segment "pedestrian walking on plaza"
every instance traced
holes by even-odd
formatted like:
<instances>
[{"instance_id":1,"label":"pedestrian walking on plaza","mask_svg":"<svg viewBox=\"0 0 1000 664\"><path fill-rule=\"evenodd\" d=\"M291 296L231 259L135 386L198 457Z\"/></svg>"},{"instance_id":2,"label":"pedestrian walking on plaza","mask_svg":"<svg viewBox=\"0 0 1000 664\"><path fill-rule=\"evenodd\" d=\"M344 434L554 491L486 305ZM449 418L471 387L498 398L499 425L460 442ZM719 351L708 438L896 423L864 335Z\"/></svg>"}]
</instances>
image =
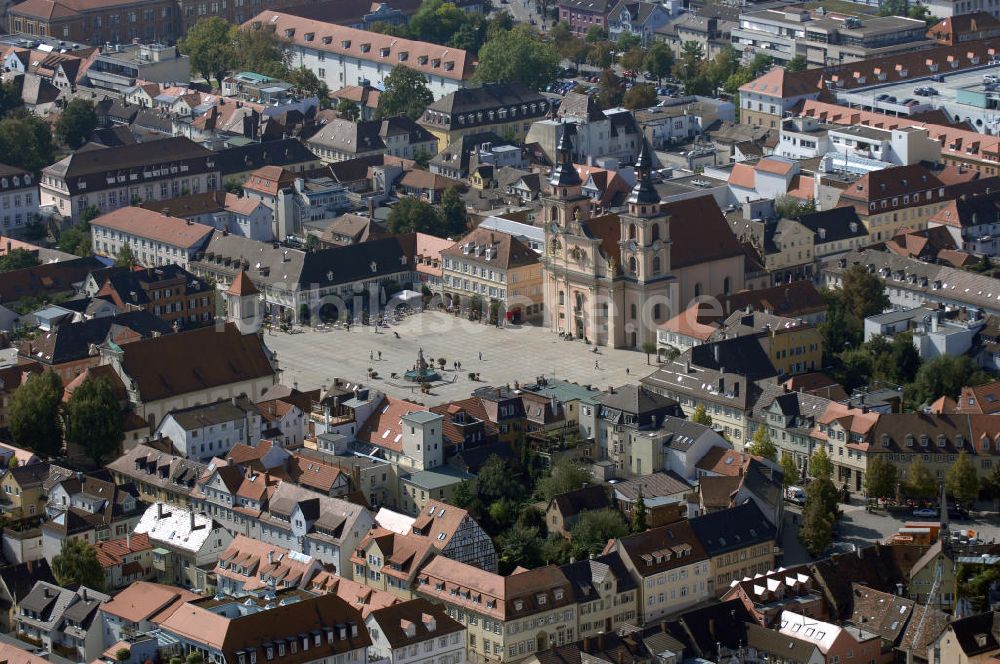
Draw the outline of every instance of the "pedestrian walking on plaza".
<instances>
[{"instance_id":1,"label":"pedestrian walking on plaza","mask_svg":"<svg viewBox=\"0 0 1000 664\"><path fill-rule=\"evenodd\" d=\"M630 370L627 366L626 369L626 375L630 375Z\"/></svg>"},{"instance_id":2,"label":"pedestrian walking on plaza","mask_svg":"<svg viewBox=\"0 0 1000 664\"><path fill-rule=\"evenodd\" d=\"M373 360L374 358L374 352L370 350L369 357L370 355L370 360Z\"/></svg>"},{"instance_id":3,"label":"pedestrian walking on plaza","mask_svg":"<svg viewBox=\"0 0 1000 664\"><path fill-rule=\"evenodd\" d=\"M595 369L599 369L599 361L595 360Z\"/></svg>"},{"instance_id":4,"label":"pedestrian walking on plaza","mask_svg":"<svg viewBox=\"0 0 1000 664\"><path fill-rule=\"evenodd\" d=\"M382 359L382 351L378 351L378 356L380 362Z\"/></svg>"},{"instance_id":5,"label":"pedestrian walking on plaza","mask_svg":"<svg viewBox=\"0 0 1000 664\"><path fill-rule=\"evenodd\" d=\"M483 356L481 350L478 354L480 362L481 360L482 362Z\"/></svg>"}]
</instances>

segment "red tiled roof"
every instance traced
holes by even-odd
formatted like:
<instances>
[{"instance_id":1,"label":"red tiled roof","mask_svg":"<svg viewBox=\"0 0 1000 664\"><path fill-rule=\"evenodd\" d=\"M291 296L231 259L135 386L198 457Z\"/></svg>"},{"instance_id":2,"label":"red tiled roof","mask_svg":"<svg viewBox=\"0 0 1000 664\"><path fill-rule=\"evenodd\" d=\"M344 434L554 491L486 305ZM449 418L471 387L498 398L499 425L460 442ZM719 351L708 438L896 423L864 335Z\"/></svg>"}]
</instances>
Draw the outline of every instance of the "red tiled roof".
<instances>
[{"instance_id":1,"label":"red tiled roof","mask_svg":"<svg viewBox=\"0 0 1000 664\"><path fill-rule=\"evenodd\" d=\"M122 538L98 542L94 545L99 563L105 568L111 567L122 563L124 558L128 554L149 550L152 546L147 533L141 533L126 538Z\"/></svg>"},{"instance_id":2,"label":"red tiled roof","mask_svg":"<svg viewBox=\"0 0 1000 664\"><path fill-rule=\"evenodd\" d=\"M260 292L249 277L244 270L240 270L233 282L226 292L231 295L242 296L257 294Z\"/></svg>"},{"instance_id":3,"label":"red tiled roof","mask_svg":"<svg viewBox=\"0 0 1000 664\"><path fill-rule=\"evenodd\" d=\"M751 164L741 162L734 165L730 174L729 183L731 185L746 189L755 189L756 172Z\"/></svg>"},{"instance_id":4,"label":"red tiled roof","mask_svg":"<svg viewBox=\"0 0 1000 664\"><path fill-rule=\"evenodd\" d=\"M402 425L401 418L408 413L419 411L427 411L426 407L400 399L387 396L376 412L370 416L358 433L358 439L397 452L402 451Z\"/></svg>"},{"instance_id":5,"label":"red tiled roof","mask_svg":"<svg viewBox=\"0 0 1000 664\"><path fill-rule=\"evenodd\" d=\"M94 219L90 225L136 235L153 241L184 248L189 248L199 243L212 232L213 228L206 225L164 215L158 212L130 206L124 207Z\"/></svg>"}]
</instances>

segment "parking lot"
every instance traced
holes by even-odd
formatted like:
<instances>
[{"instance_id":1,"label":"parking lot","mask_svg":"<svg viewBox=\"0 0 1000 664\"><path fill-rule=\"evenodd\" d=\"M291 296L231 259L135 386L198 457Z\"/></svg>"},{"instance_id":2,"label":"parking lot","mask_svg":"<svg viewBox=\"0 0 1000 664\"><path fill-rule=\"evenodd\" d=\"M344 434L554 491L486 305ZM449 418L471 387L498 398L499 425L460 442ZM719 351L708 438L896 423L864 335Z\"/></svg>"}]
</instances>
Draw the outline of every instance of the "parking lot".
<instances>
[{"instance_id":1,"label":"parking lot","mask_svg":"<svg viewBox=\"0 0 1000 664\"><path fill-rule=\"evenodd\" d=\"M284 385L296 384L303 390L332 384L334 377L366 383L395 397L412 399L430 405L468 397L472 390L485 385L502 385L532 381L540 375L592 385L600 389L632 382L653 371L654 367L647 365L645 354L632 351L601 348L598 353L581 341L566 341L548 330L526 325L518 325L501 328L472 322L439 312L427 312L409 317L376 335L373 327L352 326L350 332L340 329L318 331L308 328L299 333L268 332L265 337L266 345L276 352ZM390 376L394 373L400 376L415 364L419 348L423 350L426 358L446 359L443 381L435 385L430 396L422 395L415 384ZM379 378L367 380L369 367L378 372ZM468 379L469 372L480 374L478 382ZM461 361L461 370L455 370L452 364Z\"/></svg>"},{"instance_id":2,"label":"parking lot","mask_svg":"<svg viewBox=\"0 0 1000 664\"><path fill-rule=\"evenodd\" d=\"M875 542L884 541L900 530L907 521L938 521L937 517L894 516L884 511L870 513L865 510L865 502L859 498L852 498L851 504L840 505L844 515L839 524L836 539L839 548L850 548L842 545L867 546ZM798 541L798 529L801 523L801 508L786 502L786 518L782 541L784 552L783 564L787 565L804 563L813 560ZM1000 541L1000 520L995 513L980 513L968 519L949 520L949 529L954 530L974 530L978 538L988 543Z\"/></svg>"}]
</instances>

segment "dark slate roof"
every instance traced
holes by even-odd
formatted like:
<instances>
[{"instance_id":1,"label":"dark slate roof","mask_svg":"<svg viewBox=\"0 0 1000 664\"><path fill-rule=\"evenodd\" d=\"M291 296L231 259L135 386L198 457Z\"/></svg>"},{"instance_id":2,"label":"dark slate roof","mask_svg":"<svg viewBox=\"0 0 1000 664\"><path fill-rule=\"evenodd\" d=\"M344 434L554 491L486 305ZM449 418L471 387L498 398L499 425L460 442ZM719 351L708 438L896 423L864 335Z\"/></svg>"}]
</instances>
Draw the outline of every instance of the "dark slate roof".
<instances>
[{"instance_id":1,"label":"dark slate roof","mask_svg":"<svg viewBox=\"0 0 1000 664\"><path fill-rule=\"evenodd\" d=\"M452 128L496 125L497 119L489 117L488 112L505 109L509 118L514 117L519 121L528 122L542 118L549 112L551 102L541 94L520 83L494 83L475 88L463 88L446 95L428 106L419 121L421 125L430 128ZM515 108L513 117L509 114L511 110Z\"/></svg>"},{"instance_id":2,"label":"dark slate roof","mask_svg":"<svg viewBox=\"0 0 1000 664\"><path fill-rule=\"evenodd\" d=\"M798 221L816 234L816 243L834 242L852 239L867 235L867 231L858 216L856 210L852 207L839 207L803 215L798 217ZM823 229L824 238L819 236L820 229ZM855 224L852 231L851 224Z\"/></svg>"},{"instance_id":3,"label":"dark slate roof","mask_svg":"<svg viewBox=\"0 0 1000 664\"><path fill-rule=\"evenodd\" d=\"M667 630L676 638L685 644L685 656L694 655L715 660L716 650L719 644L731 650L747 645L747 625L755 621L739 598L731 600L684 612L677 620L668 623Z\"/></svg>"},{"instance_id":4,"label":"dark slate roof","mask_svg":"<svg viewBox=\"0 0 1000 664\"><path fill-rule=\"evenodd\" d=\"M898 583L908 584L908 578L901 569L891 550L897 547L876 545L859 549L855 552L840 554L818 561L811 565L812 575L823 588L828 601L831 605L833 619L845 619L850 616L853 604L853 582L861 583L874 589L889 592L896 592Z\"/></svg>"},{"instance_id":5,"label":"dark slate roof","mask_svg":"<svg viewBox=\"0 0 1000 664\"><path fill-rule=\"evenodd\" d=\"M217 152L216 166L220 170L223 177L233 174L254 170L266 166L277 166L282 167L319 161L318 157L308 150L304 144L294 138L290 138L262 143L251 143L246 145L224 149Z\"/></svg>"},{"instance_id":6,"label":"dark slate roof","mask_svg":"<svg viewBox=\"0 0 1000 664\"><path fill-rule=\"evenodd\" d=\"M410 270L412 261L400 239L396 236L358 244L321 250L307 253L304 257L299 282L303 288L319 285L348 283L368 279L373 279Z\"/></svg>"},{"instance_id":7,"label":"dark slate roof","mask_svg":"<svg viewBox=\"0 0 1000 664\"><path fill-rule=\"evenodd\" d=\"M805 662L811 661L812 657L818 648L814 643L783 634L776 630L768 629L757 624L752 623L747 625L748 645L762 655L766 653L782 658L782 661Z\"/></svg>"},{"instance_id":8,"label":"dark slate roof","mask_svg":"<svg viewBox=\"0 0 1000 664\"><path fill-rule=\"evenodd\" d=\"M190 296L198 293L210 291L211 287L207 283L176 264L170 264L144 270L116 270L110 271L104 283L110 282L111 286L126 305L144 306L150 302L147 290L142 287L150 288L158 282L182 278L186 283L186 294Z\"/></svg>"},{"instance_id":9,"label":"dark slate roof","mask_svg":"<svg viewBox=\"0 0 1000 664\"><path fill-rule=\"evenodd\" d=\"M46 560L43 558L37 561L10 564L0 567L0 579L14 602L19 602L28 595L38 581L44 581L56 585L56 581Z\"/></svg>"},{"instance_id":10,"label":"dark slate roof","mask_svg":"<svg viewBox=\"0 0 1000 664\"><path fill-rule=\"evenodd\" d=\"M129 329L144 337L149 337L155 333L166 334L173 332L171 324L143 310L137 310L111 316L96 318L84 321L59 325L55 330L39 335L35 339L23 342L21 348L21 354L39 362L53 365L84 358L90 355L91 345L99 345L105 342L114 329Z\"/></svg>"},{"instance_id":11,"label":"dark slate roof","mask_svg":"<svg viewBox=\"0 0 1000 664\"><path fill-rule=\"evenodd\" d=\"M586 559L560 566L561 571L570 582L576 602L587 602L601 598L596 588L610 577L616 581L616 588L615 593L622 593L636 588L637 584L627 569L618 552L613 552L590 559Z\"/></svg>"},{"instance_id":12,"label":"dark slate roof","mask_svg":"<svg viewBox=\"0 0 1000 664\"><path fill-rule=\"evenodd\" d=\"M5 272L0 280L0 303L15 302L28 297L71 291L74 284L85 280L90 271L104 267L103 263L94 257L88 257L46 264Z\"/></svg>"},{"instance_id":13,"label":"dark slate roof","mask_svg":"<svg viewBox=\"0 0 1000 664\"><path fill-rule=\"evenodd\" d=\"M612 506L612 501L606 489L600 485L585 487L557 495L551 499L550 504L554 503L564 518L574 516L585 511L599 510L608 508Z\"/></svg>"},{"instance_id":14,"label":"dark slate roof","mask_svg":"<svg viewBox=\"0 0 1000 664\"><path fill-rule=\"evenodd\" d=\"M615 388L613 392L605 393L598 397L598 402L607 407L633 414L642 414L654 412L664 409L676 408L678 402L674 400L637 385L630 384Z\"/></svg>"},{"instance_id":15,"label":"dark slate roof","mask_svg":"<svg viewBox=\"0 0 1000 664\"><path fill-rule=\"evenodd\" d=\"M755 381L776 376L777 372L762 344L762 340L757 337L747 335L696 346L691 349L691 365L717 371L724 369L728 373L737 373L745 377L750 381ZM718 351L718 359L716 359L716 347Z\"/></svg>"},{"instance_id":16,"label":"dark slate roof","mask_svg":"<svg viewBox=\"0 0 1000 664\"><path fill-rule=\"evenodd\" d=\"M961 649L967 657L972 657L980 654L993 652L1000 649L1000 612L989 612L957 620L951 624L951 628Z\"/></svg>"},{"instance_id":17,"label":"dark slate roof","mask_svg":"<svg viewBox=\"0 0 1000 664\"><path fill-rule=\"evenodd\" d=\"M690 520L691 526L708 554L713 557L728 552L774 540L776 533L774 526L767 520L755 502L750 501L741 505L700 516Z\"/></svg>"}]
</instances>

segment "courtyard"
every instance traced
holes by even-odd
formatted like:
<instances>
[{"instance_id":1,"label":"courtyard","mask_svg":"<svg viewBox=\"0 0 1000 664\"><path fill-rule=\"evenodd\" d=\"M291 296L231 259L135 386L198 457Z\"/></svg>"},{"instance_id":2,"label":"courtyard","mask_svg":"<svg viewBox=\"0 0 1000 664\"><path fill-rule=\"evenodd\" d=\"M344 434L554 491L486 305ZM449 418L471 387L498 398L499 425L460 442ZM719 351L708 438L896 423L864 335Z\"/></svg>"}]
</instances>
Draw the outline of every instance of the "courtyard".
<instances>
[{"instance_id":1,"label":"courtyard","mask_svg":"<svg viewBox=\"0 0 1000 664\"><path fill-rule=\"evenodd\" d=\"M500 328L478 322L473 322L440 312L413 314L388 328L354 325L349 329L329 327L322 330L304 327L294 333L265 331L265 343L276 352L283 383L307 390L331 384L335 377L366 384L391 396L413 400L428 406L468 397L474 389L487 385L527 384L542 376L591 385L601 390L635 381L654 370L642 352L602 348L594 354L594 347L578 340L566 341L546 329L529 325L510 325ZM445 358L445 367L430 394L422 394L418 386L405 380L402 374L415 366L420 348L428 360ZM378 378L368 379L369 368L377 372ZM479 373L478 380L469 380L468 373ZM461 362L461 370L454 369L454 362Z\"/></svg>"}]
</instances>

